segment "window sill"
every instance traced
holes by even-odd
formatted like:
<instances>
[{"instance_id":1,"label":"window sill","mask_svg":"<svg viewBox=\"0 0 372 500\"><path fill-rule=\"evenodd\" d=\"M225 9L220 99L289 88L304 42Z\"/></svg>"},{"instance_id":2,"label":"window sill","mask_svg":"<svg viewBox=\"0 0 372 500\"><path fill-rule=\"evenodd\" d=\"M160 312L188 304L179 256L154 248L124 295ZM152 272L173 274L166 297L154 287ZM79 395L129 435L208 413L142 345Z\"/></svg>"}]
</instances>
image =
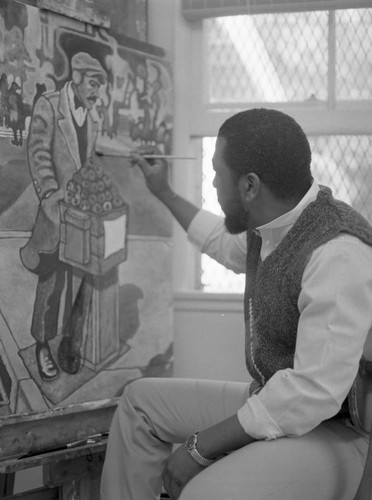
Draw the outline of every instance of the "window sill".
<instances>
[{"instance_id":1,"label":"window sill","mask_svg":"<svg viewBox=\"0 0 372 500\"><path fill-rule=\"evenodd\" d=\"M243 293L214 293L193 291L195 292L177 292L174 296L174 310L177 311L212 311L210 310L229 312L243 312Z\"/></svg>"}]
</instances>

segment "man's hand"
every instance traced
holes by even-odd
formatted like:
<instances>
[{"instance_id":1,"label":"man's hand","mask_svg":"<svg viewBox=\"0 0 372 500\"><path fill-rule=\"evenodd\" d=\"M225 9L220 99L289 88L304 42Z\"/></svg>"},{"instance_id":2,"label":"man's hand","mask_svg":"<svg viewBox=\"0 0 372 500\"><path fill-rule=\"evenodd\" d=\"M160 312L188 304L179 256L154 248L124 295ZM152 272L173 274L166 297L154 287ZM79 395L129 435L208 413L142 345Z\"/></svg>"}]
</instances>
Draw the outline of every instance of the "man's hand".
<instances>
[{"instance_id":1,"label":"man's hand","mask_svg":"<svg viewBox=\"0 0 372 500\"><path fill-rule=\"evenodd\" d=\"M138 165L142 171L148 188L170 211L182 227L187 231L192 220L200 209L174 192L168 181L168 164L162 159L147 159L143 157L149 154L158 154L157 148L138 148L131 153L131 160L133 165Z\"/></svg>"},{"instance_id":2,"label":"man's hand","mask_svg":"<svg viewBox=\"0 0 372 500\"><path fill-rule=\"evenodd\" d=\"M149 148L138 148L131 153L131 161L133 165L138 165L142 171L148 188L155 196L162 200L164 196L169 195L170 192L173 192L168 181L168 166L166 161L160 158L152 159L146 159L145 155L160 154L157 149L148 147Z\"/></svg>"},{"instance_id":3,"label":"man's hand","mask_svg":"<svg viewBox=\"0 0 372 500\"><path fill-rule=\"evenodd\" d=\"M164 487L172 500L176 500L184 487L192 478L204 469L204 467L195 462L183 445L181 446L172 454L171 454L163 470L162 477Z\"/></svg>"},{"instance_id":4,"label":"man's hand","mask_svg":"<svg viewBox=\"0 0 372 500\"><path fill-rule=\"evenodd\" d=\"M237 415L234 415L210 427L198 432L197 449L202 456L211 459L220 457L255 441L254 438L246 434L239 422ZM164 487L173 500L177 499L185 485L196 475L204 469L204 467L195 462L183 445L170 456L164 468L162 476Z\"/></svg>"}]
</instances>

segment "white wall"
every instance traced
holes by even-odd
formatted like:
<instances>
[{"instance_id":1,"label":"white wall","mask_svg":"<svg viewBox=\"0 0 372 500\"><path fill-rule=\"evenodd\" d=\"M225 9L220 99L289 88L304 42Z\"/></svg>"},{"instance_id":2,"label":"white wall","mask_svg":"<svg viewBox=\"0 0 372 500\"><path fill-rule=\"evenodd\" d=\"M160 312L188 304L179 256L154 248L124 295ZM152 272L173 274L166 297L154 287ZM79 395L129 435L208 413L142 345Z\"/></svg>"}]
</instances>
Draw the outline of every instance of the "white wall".
<instances>
[{"instance_id":1,"label":"white wall","mask_svg":"<svg viewBox=\"0 0 372 500\"><path fill-rule=\"evenodd\" d=\"M175 295L174 308L174 376L179 377L240 381L250 381L245 365L243 302L242 296L225 294L221 295L198 293L184 293Z\"/></svg>"}]
</instances>

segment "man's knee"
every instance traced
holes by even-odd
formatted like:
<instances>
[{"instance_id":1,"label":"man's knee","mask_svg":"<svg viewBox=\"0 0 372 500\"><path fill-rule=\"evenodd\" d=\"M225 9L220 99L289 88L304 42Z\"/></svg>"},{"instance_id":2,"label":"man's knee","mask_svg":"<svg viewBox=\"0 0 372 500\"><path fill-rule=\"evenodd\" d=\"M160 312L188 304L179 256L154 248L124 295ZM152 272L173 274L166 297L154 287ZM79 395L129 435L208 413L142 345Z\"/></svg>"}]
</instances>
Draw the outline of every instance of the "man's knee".
<instances>
[{"instance_id":1,"label":"man's knee","mask_svg":"<svg viewBox=\"0 0 372 500\"><path fill-rule=\"evenodd\" d=\"M157 379L149 378L140 378L131 382L127 385L124 390L121 399L121 405L125 405L129 404L134 407L140 407L141 403L145 403L146 401L150 400L154 392L154 387Z\"/></svg>"}]
</instances>

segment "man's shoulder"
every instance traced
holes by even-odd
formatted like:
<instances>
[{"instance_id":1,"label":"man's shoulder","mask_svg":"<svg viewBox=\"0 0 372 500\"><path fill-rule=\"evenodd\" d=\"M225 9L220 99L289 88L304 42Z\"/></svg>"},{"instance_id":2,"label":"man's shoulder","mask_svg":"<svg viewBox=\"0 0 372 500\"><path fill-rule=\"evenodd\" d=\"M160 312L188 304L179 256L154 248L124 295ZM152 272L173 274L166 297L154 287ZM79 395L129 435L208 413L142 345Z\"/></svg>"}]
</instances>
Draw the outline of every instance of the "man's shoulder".
<instances>
[{"instance_id":1,"label":"man's shoulder","mask_svg":"<svg viewBox=\"0 0 372 500\"><path fill-rule=\"evenodd\" d=\"M58 89L51 91L46 92L39 98L42 100L44 99L52 104L56 104L61 100L59 99L67 98L67 82L64 86L59 89Z\"/></svg>"},{"instance_id":2,"label":"man's shoulder","mask_svg":"<svg viewBox=\"0 0 372 500\"><path fill-rule=\"evenodd\" d=\"M40 96L35 105L34 111L34 115L48 115L52 114L55 115L61 107L61 103L67 102L67 93L62 89L44 93Z\"/></svg>"},{"instance_id":3,"label":"man's shoulder","mask_svg":"<svg viewBox=\"0 0 372 500\"><path fill-rule=\"evenodd\" d=\"M327 275L332 276L332 269L336 269L340 270L340 275L343 275L346 281L346 276L358 277L361 281L366 282L372 280L372 246L365 243L357 237L348 233L341 233L330 240L316 248L311 255L307 263L308 273L314 272L314 268L322 268Z\"/></svg>"},{"instance_id":4,"label":"man's shoulder","mask_svg":"<svg viewBox=\"0 0 372 500\"><path fill-rule=\"evenodd\" d=\"M339 234L322 245L321 244L321 248L326 249L330 251L342 254L348 253L353 254L357 259L359 255L367 255L372 262L372 245L367 242L363 241L359 236L352 234L348 232L340 232Z\"/></svg>"},{"instance_id":5,"label":"man's shoulder","mask_svg":"<svg viewBox=\"0 0 372 500\"><path fill-rule=\"evenodd\" d=\"M53 106L56 101L58 98L58 92L54 91L52 92L46 93L41 95L38 99L35 104L35 109L44 109L42 108Z\"/></svg>"}]
</instances>

